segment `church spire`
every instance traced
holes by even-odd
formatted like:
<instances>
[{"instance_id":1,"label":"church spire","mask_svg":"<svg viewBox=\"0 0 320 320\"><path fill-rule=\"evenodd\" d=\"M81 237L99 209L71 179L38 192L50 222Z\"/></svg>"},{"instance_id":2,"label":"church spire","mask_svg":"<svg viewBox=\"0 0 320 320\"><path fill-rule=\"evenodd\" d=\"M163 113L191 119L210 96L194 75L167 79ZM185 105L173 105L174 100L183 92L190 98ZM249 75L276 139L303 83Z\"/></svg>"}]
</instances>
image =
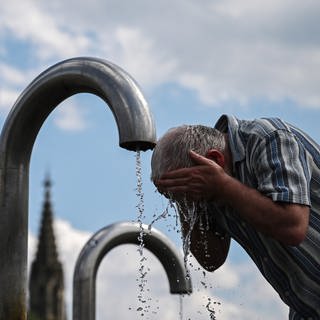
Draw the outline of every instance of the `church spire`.
<instances>
[{"instance_id":1,"label":"church spire","mask_svg":"<svg viewBox=\"0 0 320 320\"><path fill-rule=\"evenodd\" d=\"M49 176L47 176L44 182L44 186L45 190L40 231L36 257L32 264L30 275L29 290L30 288L30 319L40 320L65 320L64 291L64 283L62 266L58 258L57 250L53 226L53 213L51 201L51 188L52 184Z\"/></svg>"},{"instance_id":2,"label":"church spire","mask_svg":"<svg viewBox=\"0 0 320 320\"><path fill-rule=\"evenodd\" d=\"M45 198L43 206L41 225L39 238L37 255L36 259L41 261L42 264L58 265L59 264L55 239L53 227L53 215L51 201L51 186L52 184L49 176L47 176L44 182L45 194Z\"/></svg>"}]
</instances>

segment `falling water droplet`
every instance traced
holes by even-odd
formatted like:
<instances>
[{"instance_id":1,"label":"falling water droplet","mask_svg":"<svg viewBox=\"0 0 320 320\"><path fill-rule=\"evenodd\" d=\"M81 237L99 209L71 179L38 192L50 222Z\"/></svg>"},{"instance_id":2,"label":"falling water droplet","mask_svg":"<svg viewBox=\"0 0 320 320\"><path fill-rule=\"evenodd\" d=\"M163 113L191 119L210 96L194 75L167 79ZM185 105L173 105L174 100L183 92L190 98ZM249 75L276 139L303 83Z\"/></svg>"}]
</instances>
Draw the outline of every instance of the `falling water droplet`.
<instances>
[{"instance_id":1,"label":"falling water droplet","mask_svg":"<svg viewBox=\"0 0 320 320\"><path fill-rule=\"evenodd\" d=\"M212 303L211 298L208 298L208 302L206 306L206 308L209 313L210 319L212 320L216 320L216 318L215 314L216 314L214 309L211 305Z\"/></svg>"},{"instance_id":2,"label":"falling water droplet","mask_svg":"<svg viewBox=\"0 0 320 320\"><path fill-rule=\"evenodd\" d=\"M180 295L179 298L179 320L183 320L183 299L184 295Z\"/></svg>"}]
</instances>

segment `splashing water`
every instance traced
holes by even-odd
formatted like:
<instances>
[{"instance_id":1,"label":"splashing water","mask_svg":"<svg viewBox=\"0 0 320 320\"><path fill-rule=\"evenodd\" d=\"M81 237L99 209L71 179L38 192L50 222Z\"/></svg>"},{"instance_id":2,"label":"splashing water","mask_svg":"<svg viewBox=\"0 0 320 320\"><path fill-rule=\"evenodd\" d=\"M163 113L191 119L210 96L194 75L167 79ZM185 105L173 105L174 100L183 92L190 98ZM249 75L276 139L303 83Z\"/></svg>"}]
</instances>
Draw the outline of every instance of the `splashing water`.
<instances>
[{"instance_id":1,"label":"splashing water","mask_svg":"<svg viewBox=\"0 0 320 320\"><path fill-rule=\"evenodd\" d=\"M183 207L188 208L187 211L180 211L175 203L170 198L165 208L161 214L154 216L154 220L149 224L148 229L151 230L152 226L157 222L162 219L166 219L166 218L171 216L170 213L170 209L174 209L175 222L175 226L172 228L179 233L178 227L179 221L179 212L182 217L183 221L189 224L189 228L186 236L181 233L181 237L184 256L184 264L186 272L186 278L190 280L190 272L188 266L188 257L190 253L191 239L191 235L195 224L198 218L197 211L194 206L190 208L186 206Z\"/></svg>"},{"instance_id":2,"label":"splashing water","mask_svg":"<svg viewBox=\"0 0 320 320\"><path fill-rule=\"evenodd\" d=\"M209 315L211 320L216 320L215 311L213 307L212 309L212 305L211 307L212 303L211 298L208 298L208 302L206 306L207 311L208 309Z\"/></svg>"},{"instance_id":3,"label":"splashing water","mask_svg":"<svg viewBox=\"0 0 320 320\"><path fill-rule=\"evenodd\" d=\"M216 311L214 307L218 305L219 307L221 304L221 303L217 301L213 301L210 297L206 296L202 297L206 300L206 302L204 306L208 312L211 320L216 320ZM212 289L212 286L207 284L205 277L206 277L206 273L204 270L202 273L202 279L204 280L200 281L200 282L204 289Z\"/></svg>"},{"instance_id":4,"label":"splashing water","mask_svg":"<svg viewBox=\"0 0 320 320\"><path fill-rule=\"evenodd\" d=\"M184 257L184 262L186 273L186 277L190 279L190 270L193 266L191 262L188 261L191 254L191 241L192 233L195 227L199 228L199 231L201 235L204 254L205 258L210 258L210 253L207 235L210 231L209 214L206 206L198 203L187 204L186 200L182 206L178 206L171 200L169 200L167 205L161 214L155 217L148 227L150 230L154 223L162 219L165 219L170 216L170 209L174 210L177 226L179 223L179 215L180 217L181 225L184 223L188 225L188 229L185 234L181 233L181 237ZM221 303L213 300L206 293L203 298L207 301L202 305L208 313L211 320L216 320L216 312L215 307L221 305ZM202 271L202 279L200 283L202 287L206 291L213 288L206 278L206 272ZM179 313L179 319L183 320L183 296L180 296L179 305L180 306ZM204 269L199 268L193 271L200 271ZM201 314L200 310L198 314Z\"/></svg>"},{"instance_id":5,"label":"splashing water","mask_svg":"<svg viewBox=\"0 0 320 320\"><path fill-rule=\"evenodd\" d=\"M191 245L191 238L194 227L198 219L198 212L194 203L190 206L187 206L187 210L182 212L181 213L183 217L185 224L186 222L189 226L189 227L186 234L182 237L182 241L184 257L184 263L186 271L186 278L190 280L190 270L188 264L188 256L190 255L191 251L190 249Z\"/></svg>"},{"instance_id":6,"label":"splashing water","mask_svg":"<svg viewBox=\"0 0 320 320\"><path fill-rule=\"evenodd\" d=\"M165 208L162 213L158 215L154 215L154 219L152 221L148 226L148 230L151 230L152 226L157 222L162 219L167 219L165 218L170 217L170 209L174 209L175 210L175 206L172 200L169 200ZM176 216L176 226L178 225L177 214ZM177 213L175 211L173 212ZM174 228L175 230L175 227Z\"/></svg>"},{"instance_id":7,"label":"splashing water","mask_svg":"<svg viewBox=\"0 0 320 320\"><path fill-rule=\"evenodd\" d=\"M197 208L193 207L192 210L199 210L197 218L199 231L201 235L204 253L205 258L210 258L209 246L208 242L208 238L207 236L210 231L209 214L208 209L206 205L200 204ZM222 304L220 302L214 301L208 296L205 296L204 299L208 300L204 306L208 312L211 320L216 320L216 311L214 308L214 306ZM211 289L213 288L211 284L208 284L206 277L206 272L202 270L202 279L200 283L205 290Z\"/></svg>"}]
</instances>

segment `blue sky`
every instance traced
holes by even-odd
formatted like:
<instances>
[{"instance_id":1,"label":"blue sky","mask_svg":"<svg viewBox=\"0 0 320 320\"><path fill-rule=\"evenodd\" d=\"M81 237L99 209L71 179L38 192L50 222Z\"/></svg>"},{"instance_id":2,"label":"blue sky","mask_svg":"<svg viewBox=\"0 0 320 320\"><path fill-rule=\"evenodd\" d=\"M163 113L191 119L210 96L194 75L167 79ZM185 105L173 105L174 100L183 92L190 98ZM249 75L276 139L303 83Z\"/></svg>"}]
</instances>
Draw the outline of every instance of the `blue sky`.
<instances>
[{"instance_id":1,"label":"blue sky","mask_svg":"<svg viewBox=\"0 0 320 320\"><path fill-rule=\"evenodd\" d=\"M2 7L0 14L0 120L1 126L19 94L38 74L57 62L76 56L93 56L112 61L130 73L140 85L154 116L158 137L171 127L186 123L213 125L222 113L228 113L244 119L269 116L282 118L304 129L320 142L318 123L320 112L319 74L320 62L320 37L316 31L320 14L320 4L316 1L264 1L238 0L212 1L179 0L156 3L144 0L138 1L60 1L48 2L12 0ZM38 231L43 195L43 180L48 172L53 180L52 198L57 219L57 233L62 244L61 256L68 274L66 278L69 300L72 269L67 261L73 251L73 259L89 235L108 224L125 220L134 221L137 216L136 203L135 153L119 148L117 128L110 110L99 98L88 94L80 94L65 101L50 115L39 133L32 154L30 177L29 218L31 246ZM238 246L234 244L227 265L212 281L220 283L220 287L203 294L202 289L197 290L192 301L187 303L187 313L203 310L192 318L208 319L199 295L218 295L222 302L218 319L230 319L246 315L246 319L263 319L271 304L275 319L286 312L278 298L259 276L246 256ZM166 201L156 194L149 180L151 151L142 154L145 209L145 222L149 223L166 206ZM169 219L155 226L168 235L177 245L181 246L178 233L169 230L174 221ZM173 319L166 307L171 299L159 289L155 296L165 301L159 312L160 319ZM103 320L106 310L101 302L98 318ZM126 273L128 279L134 277L135 263L132 261L132 269ZM251 294L260 290L264 297L263 302ZM98 293L102 296L110 294L103 285ZM160 272L154 261L152 269L158 270L155 276L155 286ZM102 279L107 279L108 271L101 271ZM125 314L116 314L113 319L125 318Z\"/></svg>"}]
</instances>

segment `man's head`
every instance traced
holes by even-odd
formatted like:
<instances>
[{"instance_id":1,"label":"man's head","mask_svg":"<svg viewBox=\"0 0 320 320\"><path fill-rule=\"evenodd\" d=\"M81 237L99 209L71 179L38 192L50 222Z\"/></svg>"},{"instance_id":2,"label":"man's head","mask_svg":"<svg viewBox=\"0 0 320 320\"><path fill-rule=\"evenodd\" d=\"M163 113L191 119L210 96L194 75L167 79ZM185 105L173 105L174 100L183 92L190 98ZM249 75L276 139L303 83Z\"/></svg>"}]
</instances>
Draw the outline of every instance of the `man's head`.
<instances>
[{"instance_id":1,"label":"man's head","mask_svg":"<svg viewBox=\"0 0 320 320\"><path fill-rule=\"evenodd\" d=\"M207 156L207 153L211 150L217 150L223 153L225 152L226 144L224 135L219 131L213 128L201 125L184 125L170 129L158 142L153 152L151 163L152 172L151 175L151 180L155 181L161 177L165 172L176 169L186 167L190 167L194 165L189 155L189 151L192 150L203 156Z\"/></svg>"}]
</instances>

